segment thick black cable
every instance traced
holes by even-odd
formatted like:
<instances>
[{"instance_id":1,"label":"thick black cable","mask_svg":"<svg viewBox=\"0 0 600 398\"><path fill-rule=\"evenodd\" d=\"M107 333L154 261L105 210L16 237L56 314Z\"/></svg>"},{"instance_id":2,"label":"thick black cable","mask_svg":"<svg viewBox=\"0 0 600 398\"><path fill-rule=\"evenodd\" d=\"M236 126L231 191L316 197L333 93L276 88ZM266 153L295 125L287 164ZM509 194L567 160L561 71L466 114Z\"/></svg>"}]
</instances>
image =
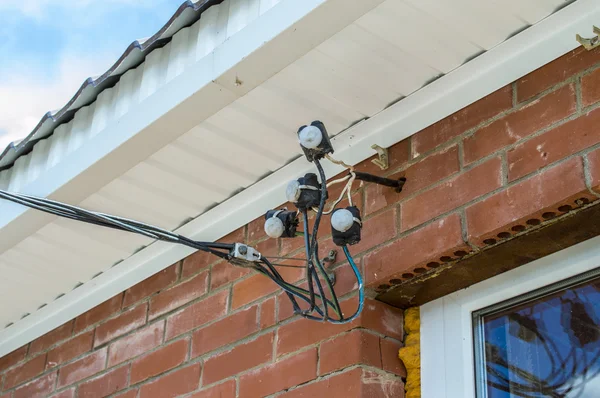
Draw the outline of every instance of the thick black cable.
<instances>
[{"instance_id":1,"label":"thick black cable","mask_svg":"<svg viewBox=\"0 0 600 398\"><path fill-rule=\"evenodd\" d=\"M234 248L232 244L223 244L219 243L215 244L208 242L194 241L190 239L163 229L145 224L136 221L87 210L47 199L27 195L10 193L0 189L0 197L5 199L46 213L73 220L128 232L136 233L152 239L160 240L175 243L179 243L195 249L205 251L224 259L229 257L228 253L219 252L213 249Z\"/></svg>"},{"instance_id":2,"label":"thick black cable","mask_svg":"<svg viewBox=\"0 0 600 398\"><path fill-rule=\"evenodd\" d=\"M312 263L310 239L311 239L310 233L308 232L309 228L309 224L307 211L305 208L302 212L304 224L305 231L304 235L305 249L307 259L306 270L306 276L310 298L310 307L307 312L313 312L315 305L315 300L314 287L312 281Z\"/></svg>"}]
</instances>

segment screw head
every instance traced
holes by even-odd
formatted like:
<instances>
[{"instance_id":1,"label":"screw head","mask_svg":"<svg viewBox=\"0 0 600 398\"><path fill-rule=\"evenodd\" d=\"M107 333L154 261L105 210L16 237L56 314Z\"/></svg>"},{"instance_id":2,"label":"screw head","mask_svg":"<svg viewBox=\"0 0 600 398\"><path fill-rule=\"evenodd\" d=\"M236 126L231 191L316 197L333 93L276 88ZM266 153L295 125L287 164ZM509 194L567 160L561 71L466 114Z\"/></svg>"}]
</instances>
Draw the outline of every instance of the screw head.
<instances>
[{"instance_id":1,"label":"screw head","mask_svg":"<svg viewBox=\"0 0 600 398\"><path fill-rule=\"evenodd\" d=\"M238 250L240 254L245 255L247 252L247 246L243 245L244 246L240 246Z\"/></svg>"}]
</instances>

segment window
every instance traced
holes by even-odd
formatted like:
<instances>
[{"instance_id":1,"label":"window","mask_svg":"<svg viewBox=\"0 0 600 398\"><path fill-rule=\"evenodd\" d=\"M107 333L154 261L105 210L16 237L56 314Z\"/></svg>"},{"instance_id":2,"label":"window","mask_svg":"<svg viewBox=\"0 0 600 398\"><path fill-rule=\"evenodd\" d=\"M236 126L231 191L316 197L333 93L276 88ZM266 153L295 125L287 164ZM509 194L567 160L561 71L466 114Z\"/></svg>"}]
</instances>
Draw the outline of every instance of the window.
<instances>
[{"instance_id":1,"label":"window","mask_svg":"<svg viewBox=\"0 0 600 398\"><path fill-rule=\"evenodd\" d=\"M491 398L528 397L569 397L592 398L600 397L600 277L594 271L591 275L585 275L510 301L474 313L475 361L477 396Z\"/></svg>"},{"instance_id":2,"label":"window","mask_svg":"<svg viewBox=\"0 0 600 398\"><path fill-rule=\"evenodd\" d=\"M526 397L597 398L600 394L600 236L434 301L421 307L421 366L423 398L501 398Z\"/></svg>"}]
</instances>

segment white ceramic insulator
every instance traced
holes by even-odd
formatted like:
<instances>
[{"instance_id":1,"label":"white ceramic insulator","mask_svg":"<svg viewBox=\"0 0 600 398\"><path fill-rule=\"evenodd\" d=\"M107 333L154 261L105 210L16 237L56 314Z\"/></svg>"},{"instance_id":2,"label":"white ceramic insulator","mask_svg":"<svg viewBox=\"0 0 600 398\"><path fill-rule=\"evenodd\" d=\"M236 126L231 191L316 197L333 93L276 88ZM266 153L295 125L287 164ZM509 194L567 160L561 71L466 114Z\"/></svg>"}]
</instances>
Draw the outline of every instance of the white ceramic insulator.
<instances>
[{"instance_id":1,"label":"white ceramic insulator","mask_svg":"<svg viewBox=\"0 0 600 398\"><path fill-rule=\"evenodd\" d=\"M286 189L286 197L289 202L296 203L298 200L300 196L301 192L300 187L300 183L296 180L292 180L288 185Z\"/></svg>"},{"instance_id":2,"label":"white ceramic insulator","mask_svg":"<svg viewBox=\"0 0 600 398\"><path fill-rule=\"evenodd\" d=\"M284 231L284 224L279 218L275 217L269 217L265 222L264 229L267 235L272 238L278 238L282 236Z\"/></svg>"},{"instance_id":3,"label":"white ceramic insulator","mask_svg":"<svg viewBox=\"0 0 600 398\"><path fill-rule=\"evenodd\" d=\"M302 146L308 149L313 149L317 148L323 139L323 134L319 128L311 125L312 126L307 126L300 131L299 136L299 141Z\"/></svg>"},{"instance_id":4,"label":"white ceramic insulator","mask_svg":"<svg viewBox=\"0 0 600 398\"><path fill-rule=\"evenodd\" d=\"M354 216L349 210L345 209L341 209L336 211L332 214L331 221L332 227L336 230L341 232L345 232L351 228L354 222Z\"/></svg>"}]
</instances>

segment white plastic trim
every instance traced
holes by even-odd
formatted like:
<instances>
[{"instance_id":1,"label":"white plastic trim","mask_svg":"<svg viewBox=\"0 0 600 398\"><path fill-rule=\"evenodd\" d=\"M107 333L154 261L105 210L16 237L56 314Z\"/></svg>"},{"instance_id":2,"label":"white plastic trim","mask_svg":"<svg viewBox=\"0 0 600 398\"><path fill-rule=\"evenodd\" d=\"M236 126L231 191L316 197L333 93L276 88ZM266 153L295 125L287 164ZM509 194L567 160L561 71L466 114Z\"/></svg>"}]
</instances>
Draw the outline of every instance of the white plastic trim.
<instances>
[{"instance_id":1,"label":"white plastic trim","mask_svg":"<svg viewBox=\"0 0 600 398\"><path fill-rule=\"evenodd\" d=\"M472 312L530 292L600 267L600 237L596 237L533 262L429 303L421 306L421 364L422 398L475 398L475 370L473 343Z\"/></svg>"},{"instance_id":2,"label":"white plastic trim","mask_svg":"<svg viewBox=\"0 0 600 398\"><path fill-rule=\"evenodd\" d=\"M210 102L216 109L207 109L205 113L211 113L252 89L381 2L377 0L354 2L342 0L283 0L247 27L243 35L234 36L158 92L145 100L142 107L136 108L124 115L116 128L104 131L71 155L71 159L51 170L53 174L43 182L36 181L35 193L57 199L68 193L71 201L84 198L122 170L132 166L165 143L156 139L170 140L186 131L207 115L197 111ZM372 156L371 144L388 147L519 78L576 47L575 34L588 31L600 18L600 3L595 0L580 0L436 81L370 119L354 126L332 140L337 157L352 165ZM0 332L0 357L71 319L192 253L191 249L159 242L151 245L96 278ZM180 228L178 232L198 239L216 240L285 201L285 185L313 168L302 157ZM15 209L16 214L8 219L0 217L0 251L4 239L12 240L9 227L16 219L21 226L32 219L27 210ZM341 172L341 167L326 163L325 169L329 176ZM238 72L248 76L242 86L235 86L235 77ZM93 183L75 186L74 181L91 180L99 175L103 176ZM39 220L30 229L39 228Z\"/></svg>"}]
</instances>

